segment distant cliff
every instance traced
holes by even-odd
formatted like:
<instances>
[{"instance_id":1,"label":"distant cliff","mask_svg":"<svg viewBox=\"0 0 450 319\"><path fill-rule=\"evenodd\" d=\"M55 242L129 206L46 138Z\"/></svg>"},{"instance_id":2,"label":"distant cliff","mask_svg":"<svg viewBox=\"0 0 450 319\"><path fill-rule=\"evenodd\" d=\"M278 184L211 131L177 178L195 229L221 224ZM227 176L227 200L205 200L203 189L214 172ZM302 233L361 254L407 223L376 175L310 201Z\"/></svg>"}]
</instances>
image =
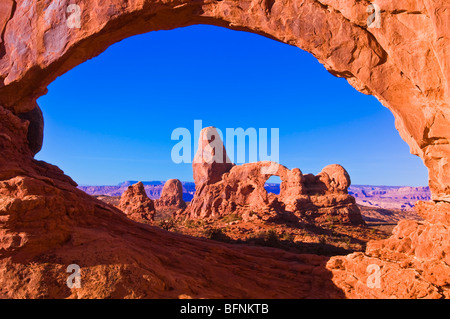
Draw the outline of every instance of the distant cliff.
<instances>
[{"instance_id":1,"label":"distant cliff","mask_svg":"<svg viewBox=\"0 0 450 319\"><path fill-rule=\"evenodd\" d=\"M78 188L90 195L103 195L115 197L116 196L121 196L124 191L130 186L135 184L139 181L126 181L117 185L113 186L105 185L107 186L79 186ZM165 181L143 181L144 187L148 196L152 199L159 199L162 190L165 183ZM191 200L195 192L195 184L192 182L182 182L183 188L183 199L187 202Z\"/></svg>"},{"instance_id":2,"label":"distant cliff","mask_svg":"<svg viewBox=\"0 0 450 319\"><path fill-rule=\"evenodd\" d=\"M349 193L354 196L358 204L371 207L390 209L411 210L416 202L419 200L427 201L431 200L431 195L429 187L411 187L405 186L401 187L391 186L378 186L358 185L350 186Z\"/></svg>"},{"instance_id":3,"label":"distant cliff","mask_svg":"<svg viewBox=\"0 0 450 319\"><path fill-rule=\"evenodd\" d=\"M431 200L431 195L428 187L391 186L351 185L348 193L355 197L358 204L370 207L390 209L412 210L416 201L421 200L426 201ZM126 181L114 186L79 186L78 188L91 195L121 196L124 191L130 186L139 181ZM152 199L159 199L165 181L148 181L143 183L148 196ZM182 182L183 190L183 199L188 202L191 200L195 192L195 184L192 182ZM280 190L280 184L271 183L266 185L266 191L278 194Z\"/></svg>"}]
</instances>

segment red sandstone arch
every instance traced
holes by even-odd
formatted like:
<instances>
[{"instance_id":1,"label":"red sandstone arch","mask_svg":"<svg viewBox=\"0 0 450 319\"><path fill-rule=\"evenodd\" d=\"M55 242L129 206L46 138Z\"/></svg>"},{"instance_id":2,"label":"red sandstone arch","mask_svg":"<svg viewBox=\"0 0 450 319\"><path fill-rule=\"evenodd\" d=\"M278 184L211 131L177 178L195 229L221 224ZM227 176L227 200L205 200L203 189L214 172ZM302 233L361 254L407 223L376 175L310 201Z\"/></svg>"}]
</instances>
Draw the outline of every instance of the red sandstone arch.
<instances>
[{"instance_id":1,"label":"red sandstone arch","mask_svg":"<svg viewBox=\"0 0 450 319\"><path fill-rule=\"evenodd\" d=\"M132 257L120 255L120 262L127 265L138 260L143 264L160 265L151 257L138 257L151 249L157 257L160 246L152 242L181 242L183 247L208 246L194 241L133 225L116 211L93 200L75 188L75 183L57 168L32 159L41 144L42 117L35 107L37 98L46 93L46 87L58 76L104 51L110 45L134 34L198 24L209 24L256 33L299 47L313 54L332 74L345 78L359 91L374 95L394 114L400 135L410 145L412 153L421 157L429 170L429 182L435 203L420 204L422 213L427 220L424 224L403 224L392 239L372 244L366 254L332 259L327 266L334 274L336 284L344 290L347 297L363 296L382 297L395 290L397 296L413 297L400 291L399 285L392 284L385 291L375 292L362 286L365 276L364 270L357 267L371 263L380 263L394 274L391 279L408 278L407 288L427 290L430 297L449 296L448 268L450 256L448 238L450 189L449 162L450 149L449 66L448 59L450 6L445 0L397 1L378 0L381 11L381 28L367 28L367 1L313 0L193 0L108 0L104 1L80 0L43 1L3 0L0 5L0 234L1 267L7 270L10 280L0 277L0 295L23 296L40 296L28 286L20 287L18 273L37 274L43 271L39 263L52 262L53 279L58 278L63 263L53 259L68 261L71 254L57 249L65 247L73 254L82 252L77 245L85 242L106 264L112 265L103 246L92 243L92 238L98 238L121 253L128 249ZM323 259L305 261L313 265L309 271L322 286L312 288L306 292L299 288L294 291L303 296L342 297L342 293L330 284L330 275L323 268ZM257 268L257 276L276 281L285 292L294 274L283 268L291 257L279 257L280 261L271 261L272 267L280 269L281 275L268 274L264 267ZM81 29L70 29L67 25L67 6L73 2L81 8ZM184 290L177 287L174 293L164 292L166 282L155 276L154 286L142 287L143 294L158 288L157 296L171 296ZM55 284L36 283L49 296L72 295ZM260 297L270 289L258 289L258 283L239 278ZM399 263L393 262L396 258L422 271L418 279ZM206 280L199 284L208 287L206 294L192 293L196 296L219 296L217 288L211 288ZM94 271L100 262L93 257L85 256L94 277L103 273ZM151 276L151 271L142 265L131 269L135 274ZM103 296L92 287L82 291L81 296ZM190 269L181 282L187 285L196 272ZM249 248L247 257L257 263L257 252ZM215 267L219 275L211 275L211 281L220 280L221 267ZM32 258L39 262L28 268L23 265ZM232 248L221 248L223 252L239 256ZM116 239L123 233L137 240ZM105 220L114 221L115 226L105 227ZM208 253L201 253L200 260L208 260ZM169 272L177 274L177 267L172 265ZM245 292L232 290L231 297ZM113 271L112 278L120 278L120 273ZM434 241L432 249L422 245ZM167 260L177 260L172 254ZM446 257L446 265L440 262Z\"/></svg>"},{"instance_id":2,"label":"red sandstone arch","mask_svg":"<svg viewBox=\"0 0 450 319\"><path fill-rule=\"evenodd\" d=\"M450 6L443 1L421 1L414 3L404 0L392 5L389 1L380 1L381 15L381 28L367 28L369 2L363 1L347 4L337 0L221 1L127 1L113 0L102 3L95 1L76 1L81 10L81 29L67 27L67 6L75 1L48 1L32 2L31 7L24 1L8 0L2 4L0 17L1 45L0 73L3 85L0 89L0 104L18 114L32 109L37 98L46 92L46 88L55 78L88 59L98 55L110 45L129 36L146 32L203 23L256 33L299 47L311 53L334 75L344 77L358 90L375 96L393 112L400 135L410 145L412 153L421 156L429 170L430 186L435 200L450 200L450 181L448 159L450 130L448 126L449 112L448 76L450 69L445 54L448 47L448 15L444 9Z\"/></svg>"}]
</instances>

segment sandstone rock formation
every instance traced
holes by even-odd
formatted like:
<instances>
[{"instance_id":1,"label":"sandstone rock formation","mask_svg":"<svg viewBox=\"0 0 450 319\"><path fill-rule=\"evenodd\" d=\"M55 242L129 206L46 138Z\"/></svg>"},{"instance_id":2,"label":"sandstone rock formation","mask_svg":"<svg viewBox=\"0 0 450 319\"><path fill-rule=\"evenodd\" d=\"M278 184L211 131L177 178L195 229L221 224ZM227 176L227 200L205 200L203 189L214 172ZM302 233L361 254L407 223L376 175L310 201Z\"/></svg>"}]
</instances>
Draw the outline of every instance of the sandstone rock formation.
<instances>
[{"instance_id":1,"label":"sandstone rock formation","mask_svg":"<svg viewBox=\"0 0 450 319\"><path fill-rule=\"evenodd\" d=\"M427 220L422 222L409 220L401 220L394 230L393 236L385 240L369 242L365 253L356 253L343 257L333 257L326 266L333 272L333 280L345 293L347 298L383 298L390 299L394 298L403 299L430 298L450 298L450 204L444 203L436 204L420 202L416 205L417 213ZM430 220L429 215L433 216Z\"/></svg>"},{"instance_id":2,"label":"sandstone rock formation","mask_svg":"<svg viewBox=\"0 0 450 319\"><path fill-rule=\"evenodd\" d=\"M198 149L193 161L193 172L196 188L201 189L203 186L216 183L222 179L222 175L230 170L234 166L228 157L222 140L216 128L212 127L207 127L202 129L199 139L199 144Z\"/></svg>"},{"instance_id":3,"label":"sandstone rock formation","mask_svg":"<svg viewBox=\"0 0 450 319\"><path fill-rule=\"evenodd\" d=\"M448 297L448 256L450 184L449 75L449 3L443 0L397 1L379 1L379 28L368 24L368 1L305 0L247 1L140 1L105 1L101 6L95 1L77 0L78 9L68 13L70 1L4 0L0 5L0 297L32 298L135 297L250 297L331 298L346 297ZM323 258L249 247L239 248L174 235L129 220L118 210L90 197L76 188L76 184L58 168L33 159L42 142L42 120L36 110L36 99L46 93L47 87L54 79L127 37L145 32L181 27L203 23L257 33L303 49L311 53L333 74L344 78L359 91L373 95L392 111L400 135L409 144L412 153L421 157L429 171L429 184L434 202L418 204L418 208L425 221L414 223L402 222L391 239L369 245L365 254L332 258L325 270ZM80 289L71 290L65 286L66 266L75 262L82 266L85 285ZM370 262L381 267L381 288L367 288L367 266ZM341 181L328 175L330 184L341 188ZM79 18L79 28L66 22ZM298 184L298 171L291 184ZM331 276L339 288L331 284Z\"/></svg>"},{"instance_id":4,"label":"sandstone rock formation","mask_svg":"<svg viewBox=\"0 0 450 319\"><path fill-rule=\"evenodd\" d=\"M118 207L121 210L129 217L133 219L139 220L141 219L151 221L154 219L155 210L154 203L146 194L144 186L142 182L138 182L137 184L128 187L128 188L122 195Z\"/></svg>"},{"instance_id":5,"label":"sandstone rock formation","mask_svg":"<svg viewBox=\"0 0 450 319\"><path fill-rule=\"evenodd\" d=\"M401 216L415 215L414 205L418 200L425 201L431 200L431 195L428 187L383 186L363 185L356 185L352 184L348 189L348 194L353 196L358 204L369 208L373 208L372 211L393 210L400 213L399 218L404 220ZM87 186L89 185L78 186L78 188L91 195L104 195L112 197L121 196L128 186L123 186L130 182L125 182L118 185L105 185ZM155 200L160 198L164 184L156 181L143 182L147 193L151 199ZM190 202L195 192L195 182L182 182L184 199ZM264 186L268 191L276 194L280 194L280 184L269 183ZM137 182L131 182L131 185ZM291 187L290 189L296 189ZM400 210L405 212L399 212Z\"/></svg>"},{"instance_id":6,"label":"sandstone rock formation","mask_svg":"<svg viewBox=\"0 0 450 319\"><path fill-rule=\"evenodd\" d=\"M0 105L20 114L34 109L36 99L46 93L46 88L55 78L81 63L101 53L110 45L129 36L150 31L173 28L202 23L212 24L261 34L301 48L311 53L334 75L346 78L356 89L375 96L392 111L396 119L396 125L402 137L411 146L411 152L421 157L430 172L430 185L434 200L450 200L449 164L447 160L449 152L449 81L450 67L447 54L449 43L448 28L448 2L443 0L429 1L377 1L380 11L377 15L375 23L370 23L369 2L363 1L346 2L333 0L280 1L205 1L197 2L178 0L169 2L154 0L145 5L140 1L122 3L110 2L100 10L95 2L85 0L77 2L79 10L71 14L66 11L71 1L47 2L16 0L2 3L0 14L0 72L3 84L0 90ZM69 22L79 17L80 29Z\"/></svg>"},{"instance_id":7,"label":"sandstone rock formation","mask_svg":"<svg viewBox=\"0 0 450 319\"><path fill-rule=\"evenodd\" d=\"M161 196L158 200L155 201L155 206L158 207L178 208L181 209L186 208L186 204L183 198L183 187L181 182L177 179L169 179L165 184L162 191Z\"/></svg>"},{"instance_id":8,"label":"sandstone rock formation","mask_svg":"<svg viewBox=\"0 0 450 319\"><path fill-rule=\"evenodd\" d=\"M317 176L319 180L325 187L325 193L343 193L348 194L348 189L351 183L350 177L347 171L340 165L336 164L332 164L325 167Z\"/></svg>"},{"instance_id":9,"label":"sandstone rock formation","mask_svg":"<svg viewBox=\"0 0 450 319\"><path fill-rule=\"evenodd\" d=\"M299 217L318 222L324 222L331 217L340 222L357 225L364 224L362 217L353 197L347 194L350 183L350 178L346 170L341 166L336 164L327 166L316 176L310 174L305 176L298 168L292 170L273 162L266 161L235 166L230 164L225 168L220 164L212 162L201 164L201 170L197 169L199 164L193 163L194 180L200 184L196 186L196 192L186 212L192 218L218 217L234 213L241 214L255 212L264 219L271 220L282 218L289 212L293 213ZM217 131L210 127L202 130L197 154L201 154L215 148L222 150L226 158L226 151L221 140L214 143L214 147L202 141L203 137L210 131ZM280 195L268 194L264 186L267 180L273 175L281 177ZM276 171L271 172L274 166Z\"/></svg>"}]
</instances>

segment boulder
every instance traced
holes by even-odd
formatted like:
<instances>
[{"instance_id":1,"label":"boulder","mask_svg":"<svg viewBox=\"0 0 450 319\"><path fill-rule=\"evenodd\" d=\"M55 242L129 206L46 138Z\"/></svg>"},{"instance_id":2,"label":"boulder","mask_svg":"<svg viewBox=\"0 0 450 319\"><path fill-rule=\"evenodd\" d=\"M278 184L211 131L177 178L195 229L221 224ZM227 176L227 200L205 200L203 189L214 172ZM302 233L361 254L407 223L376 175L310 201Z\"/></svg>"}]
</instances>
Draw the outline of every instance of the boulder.
<instances>
[{"instance_id":1,"label":"boulder","mask_svg":"<svg viewBox=\"0 0 450 319\"><path fill-rule=\"evenodd\" d=\"M337 164L333 164L325 167L317 176L319 177L319 181L323 183L326 187L326 191L330 193L334 193L338 192L348 194L348 189L351 183L350 177L348 173L341 165Z\"/></svg>"},{"instance_id":2,"label":"boulder","mask_svg":"<svg viewBox=\"0 0 450 319\"><path fill-rule=\"evenodd\" d=\"M41 149L43 144L44 122L43 115L40 107L36 104L33 110L23 113L19 114L20 118L29 122L28 129L27 137L29 148L35 156Z\"/></svg>"}]
</instances>

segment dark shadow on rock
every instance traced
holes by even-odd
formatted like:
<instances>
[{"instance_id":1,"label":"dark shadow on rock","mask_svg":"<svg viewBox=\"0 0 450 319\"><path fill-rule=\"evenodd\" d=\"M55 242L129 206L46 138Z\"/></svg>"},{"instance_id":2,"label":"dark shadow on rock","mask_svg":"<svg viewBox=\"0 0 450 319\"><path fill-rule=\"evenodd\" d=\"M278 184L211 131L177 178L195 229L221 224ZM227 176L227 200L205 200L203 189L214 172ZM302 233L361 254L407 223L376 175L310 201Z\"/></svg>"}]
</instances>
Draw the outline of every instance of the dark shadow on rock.
<instances>
[{"instance_id":1,"label":"dark shadow on rock","mask_svg":"<svg viewBox=\"0 0 450 319\"><path fill-rule=\"evenodd\" d=\"M48 249L43 249L39 255L28 255L26 249L19 250L9 256L8 275L15 280L22 276L39 278L34 291L28 291L28 298L62 298L73 297L74 291L68 288L66 282L69 275L66 271L68 265L75 264L80 265L82 286L75 294L84 298L178 298L183 295L198 298L344 298L343 292L334 285L331 279L333 275L324 267L329 258L324 256L295 254L277 248L230 244L211 240L195 238L165 231L159 228L134 222L107 205L89 197L78 193L78 200L91 202L96 206L95 211L82 213L68 225L69 237L59 244ZM52 217L48 218L47 223L52 222Z\"/></svg>"}]
</instances>

